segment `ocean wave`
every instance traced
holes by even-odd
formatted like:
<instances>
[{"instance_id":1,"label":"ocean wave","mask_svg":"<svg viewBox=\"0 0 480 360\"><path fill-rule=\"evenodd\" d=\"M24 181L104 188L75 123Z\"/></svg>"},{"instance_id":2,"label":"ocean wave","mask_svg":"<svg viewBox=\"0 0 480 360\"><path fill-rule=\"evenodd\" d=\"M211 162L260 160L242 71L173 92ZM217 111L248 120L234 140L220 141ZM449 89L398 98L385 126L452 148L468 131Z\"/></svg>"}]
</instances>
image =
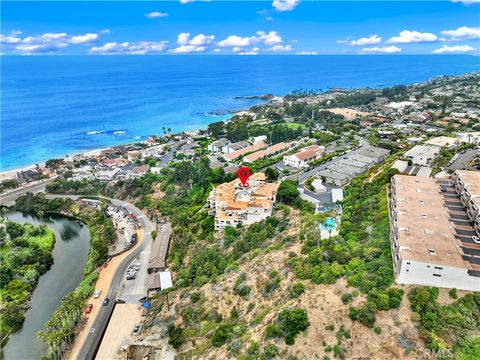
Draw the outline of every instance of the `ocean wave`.
<instances>
[{"instance_id":1,"label":"ocean wave","mask_svg":"<svg viewBox=\"0 0 480 360\"><path fill-rule=\"evenodd\" d=\"M93 135L105 133L104 131L90 131L85 133L87 135Z\"/></svg>"},{"instance_id":2,"label":"ocean wave","mask_svg":"<svg viewBox=\"0 0 480 360\"><path fill-rule=\"evenodd\" d=\"M119 135L124 134L127 132L125 131L114 131L113 134L115 135Z\"/></svg>"}]
</instances>

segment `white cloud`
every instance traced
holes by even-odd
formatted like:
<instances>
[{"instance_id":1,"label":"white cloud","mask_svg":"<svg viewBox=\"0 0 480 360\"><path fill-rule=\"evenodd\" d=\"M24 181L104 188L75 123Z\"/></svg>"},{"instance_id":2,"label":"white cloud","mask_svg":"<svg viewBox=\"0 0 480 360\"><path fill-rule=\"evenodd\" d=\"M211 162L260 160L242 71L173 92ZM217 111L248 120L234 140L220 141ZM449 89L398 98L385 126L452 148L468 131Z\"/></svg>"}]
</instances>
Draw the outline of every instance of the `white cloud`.
<instances>
[{"instance_id":1,"label":"white cloud","mask_svg":"<svg viewBox=\"0 0 480 360\"><path fill-rule=\"evenodd\" d=\"M92 47L89 52L90 54L113 55L125 54L134 55L143 55L148 54L159 53L165 51L167 46L168 41L153 42L143 41L138 42L132 42L134 43L126 42L121 43L113 42L107 43L101 46L96 47Z\"/></svg>"},{"instance_id":2,"label":"white cloud","mask_svg":"<svg viewBox=\"0 0 480 360\"><path fill-rule=\"evenodd\" d=\"M240 47L233 47L232 50L233 52L238 53L243 51L244 50Z\"/></svg>"},{"instance_id":3,"label":"white cloud","mask_svg":"<svg viewBox=\"0 0 480 360\"><path fill-rule=\"evenodd\" d=\"M247 51L237 53L239 54L237 55L258 55L260 51L261 50L257 47L255 47Z\"/></svg>"},{"instance_id":4,"label":"white cloud","mask_svg":"<svg viewBox=\"0 0 480 360\"><path fill-rule=\"evenodd\" d=\"M212 0L179 0L180 3L185 4L194 2L198 1L205 2L209 2Z\"/></svg>"},{"instance_id":5,"label":"white cloud","mask_svg":"<svg viewBox=\"0 0 480 360\"><path fill-rule=\"evenodd\" d=\"M467 53L475 51L475 48L472 47L468 45L463 45L451 46L443 45L442 47L434 50L433 53L437 54L452 53Z\"/></svg>"},{"instance_id":6,"label":"white cloud","mask_svg":"<svg viewBox=\"0 0 480 360\"><path fill-rule=\"evenodd\" d=\"M100 31L100 34L107 34L111 33L110 29L104 29Z\"/></svg>"},{"instance_id":7,"label":"white cloud","mask_svg":"<svg viewBox=\"0 0 480 360\"><path fill-rule=\"evenodd\" d=\"M177 38L177 42L180 46L174 49L170 49L169 52L176 54L180 54L195 53L204 52L208 50L208 45L212 44L216 36L212 35L199 34L190 39L190 33L180 33Z\"/></svg>"},{"instance_id":8,"label":"white cloud","mask_svg":"<svg viewBox=\"0 0 480 360\"><path fill-rule=\"evenodd\" d=\"M21 35L21 32L17 31L13 31L8 35L0 34L0 44L15 44L20 43L22 39L18 36Z\"/></svg>"},{"instance_id":9,"label":"white cloud","mask_svg":"<svg viewBox=\"0 0 480 360\"><path fill-rule=\"evenodd\" d=\"M295 54L297 55L317 55L318 53L314 51L308 51L302 50L304 51L300 51Z\"/></svg>"},{"instance_id":10,"label":"white cloud","mask_svg":"<svg viewBox=\"0 0 480 360\"><path fill-rule=\"evenodd\" d=\"M346 44L350 41L346 40L337 40L336 43L341 44Z\"/></svg>"},{"instance_id":11,"label":"white cloud","mask_svg":"<svg viewBox=\"0 0 480 360\"><path fill-rule=\"evenodd\" d=\"M273 8L278 11L290 11L294 9L298 4L301 1L299 0L273 0L272 5Z\"/></svg>"},{"instance_id":12,"label":"white cloud","mask_svg":"<svg viewBox=\"0 0 480 360\"><path fill-rule=\"evenodd\" d=\"M417 31L413 31L405 30L401 32L400 32L399 36L394 37L390 38L388 42L391 43L406 43L427 42L432 42L437 41L437 37L435 34L429 33L422 33Z\"/></svg>"},{"instance_id":13,"label":"white cloud","mask_svg":"<svg viewBox=\"0 0 480 360\"><path fill-rule=\"evenodd\" d=\"M69 41L70 44L87 44L91 43L95 41L99 38L100 35L98 34L92 33L88 33L84 35L82 35L72 36Z\"/></svg>"},{"instance_id":14,"label":"white cloud","mask_svg":"<svg viewBox=\"0 0 480 360\"><path fill-rule=\"evenodd\" d=\"M204 52L209 48L205 46L187 45L180 45L180 46L174 49L170 49L169 52L176 54L199 53Z\"/></svg>"},{"instance_id":15,"label":"white cloud","mask_svg":"<svg viewBox=\"0 0 480 360\"><path fill-rule=\"evenodd\" d=\"M224 47L245 47L254 45L260 43L262 43L268 46L272 46L277 45L283 43L283 38L279 35L277 31L271 31L267 33L263 31L257 31L255 35L251 36L244 37L236 35L231 35L226 38L218 43L219 46Z\"/></svg>"},{"instance_id":16,"label":"white cloud","mask_svg":"<svg viewBox=\"0 0 480 360\"><path fill-rule=\"evenodd\" d=\"M182 45L187 44L188 44L189 39L190 35L190 33L180 33L177 38L177 43Z\"/></svg>"},{"instance_id":17,"label":"white cloud","mask_svg":"<svg viewBox=\"0 0 480 360\"><path fill-rule=\"evenodd\" d=\"M23 38L19 36L23 33L19 31L12 32L8 35L0 34L0 43L4 45L7 52L26 54L45 53L52 53L57 50L66 48L71 45L86 45L91 44L97 41L102 33L106 33L105 30L99 33L89 33L77 35L70 35L64 32L58 33L45 33L40 35L28 36Z\"/></svg>"},{"instance_id":18,"label":"white cloud","mask_svg":"<svg viewBox=\"0 0 480 360\"><path fill-rule=\"evenodd\" d=\"M283 41L282 37L275 31L270 31L268 34L262 31L257 31L257 35L261 41L263 41L265 45L271 46L277 44L282 43Z\"/></svg>"},{"instance_id":19,"label":"white cloud","mask_svg":"<svg viewBox=\"0 0 480 360\"><path fill-rule=\"evenodd\" d=\"M466 5L468 5L476 3L480 3L480 0L450 0L453 2L458 2L462 3Z\"/></svg>"},{"instance_id":20,"label":"white cloud","mask_svg":"<svg viewBox=\"0 0 480 360\"><path fill-rule=\"evenodd\" d=\"M290 45L275 45L268 49L274 52L289 52L293 51L293 47Z\"/></svg>"},{"instance_id":21,"label":"white cloud","mask_svg":"<svg viewBox=\"0 0 480 360\"><path fill-rule=\"evenodd\" d=\"M221 49L217 48L213 50L213 52L218 53L222 51Z\"/></svg>"},{"instance_id":22,"label":"white cloud","mask_svg":"<svg viewBox=\"0 0 480 360\"><path fill-rule=\"evenodd\" d=\"M222 47L244 47L249 46L258 41L258 40L255 36L249 37L242 37L235 35L230 35L225 39L219 42L218 45Z\"/></svg>"},{"instance_id":23,"label":"white cloud","mask_svg":"<svg viewBox=\"0 0 480 360\"><path fill-rule=\"evenodd\" d=\"M362 54L370 54L389 53L398 53L402 51L402 49L396 46L390 46L388 47L379 47L363 48L361 51Z\"/></svg>"},{"instance_id":24,"label":"white cloud","mask_svg":"<svg viewBox=\"0 0 480 360\"><path fill-rule=\"evenodd\" d=\"M210 44L214 41L215 37L214 35L209 35L199 34L195 36L194 36L189 43L190 45L194 45L201 46Z\"/></svg>"},{"instance_id":25,"label":"white cloud","mask_svg":"<svg viewBox=\"0 0 480 360\"><path fill-rule=\"evenodd\" d=\"M265 19L268 21L273 21L274 20L273 17L269 16L268 15Z\"/></svg>"},{"instance_id":26,"label":"white cloud","mask_svg":"<svg viewBox=\"0 0 480 360\"><path fill-rule=\"evenodd\" d=\"M463 26L453 30L447 30L441 31L441 34L450 36L455 39L473 39L480 38L480 27L471 27Z\"/></svg>"},{"instance_id":27,"label":"white cloud","mask_svg":"<svg viewBox=\"0 0 480 360\"><path fill-rule=\"evenodd\" d=\"M382 40L382 38L375 34L373 35L369 35L368 37L364 37L357 40L352 40L350 43L350 45L357 46L362 46L366 45L377 44L381 42Z\"/></svg>"},{"instance_id":28,"label":"white cloud","mask_svg":"<svg viewBox=\"0 0 480 360\"><path fill-rule=\"evenodd\" d=\"M155 12L146 13L145 16L145 17L150 18L156 18L167 17L168 15L168 13L160 12L155 11Z\"/></svg>"}]
</instances>

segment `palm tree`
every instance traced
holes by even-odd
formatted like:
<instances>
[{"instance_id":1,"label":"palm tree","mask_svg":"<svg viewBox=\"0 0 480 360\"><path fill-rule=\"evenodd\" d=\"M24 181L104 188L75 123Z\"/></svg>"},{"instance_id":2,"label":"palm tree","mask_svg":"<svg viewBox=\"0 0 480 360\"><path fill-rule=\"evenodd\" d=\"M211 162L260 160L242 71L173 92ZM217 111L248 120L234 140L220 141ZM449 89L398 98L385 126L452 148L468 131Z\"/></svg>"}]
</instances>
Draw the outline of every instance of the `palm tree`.
<instances>
[{"instance_id":1,"label":"palm tree","mask_svg":"<svg viewBox=\"0 0 480 360\"><path fill-rule=\"evenodd\" d=\"M170 127L167 129L168 133L171 133L171 128Z\"/></svg>"}]
</instances>

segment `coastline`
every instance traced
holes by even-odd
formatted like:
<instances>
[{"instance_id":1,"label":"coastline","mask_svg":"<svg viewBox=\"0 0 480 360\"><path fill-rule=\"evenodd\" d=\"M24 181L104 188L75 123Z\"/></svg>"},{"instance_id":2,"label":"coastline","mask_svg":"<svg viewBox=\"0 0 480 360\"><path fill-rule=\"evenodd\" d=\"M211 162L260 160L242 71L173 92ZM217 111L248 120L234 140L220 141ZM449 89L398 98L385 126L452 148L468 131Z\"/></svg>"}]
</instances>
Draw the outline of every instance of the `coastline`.
<instances>
[{"instance_id":1,"label":"coastline","mask_svg":"<svg viewBox=\"0 0 480 360\"><path fill-rule=\"evenodd\" d=\"M120 146L142 142L146 140L138 140L136 141L127 141L120 144L99 148L91 149L83 152L81 151L76 151L60 156L41 161L36 164L34 164L23 166L13 169L0 171L0 182L8 180L15 179L18 172L30 170L36 168L36 166L44 167L47 161L56 158L66 159L78 155L83 155L88 157L97 156L103 151L111 149L116 146ZM218 121L223 121L228 122L230 118L238 114L240 115L249 111L250 108L243 108L230 111L225 120L220 120L216 119L208 124L207 125L203 125L196 129L192 129L188 131L205 131L210 123ZM267 100L263 100L265 104L274 100L278 102L278 99L283 99L283 96L275 96L271 99ZM174 136L180 134L187 131L183 131L179 132L170 134ZM267 95L260 95L254 97L259 99Z\"/></svg>"}]
</instances>

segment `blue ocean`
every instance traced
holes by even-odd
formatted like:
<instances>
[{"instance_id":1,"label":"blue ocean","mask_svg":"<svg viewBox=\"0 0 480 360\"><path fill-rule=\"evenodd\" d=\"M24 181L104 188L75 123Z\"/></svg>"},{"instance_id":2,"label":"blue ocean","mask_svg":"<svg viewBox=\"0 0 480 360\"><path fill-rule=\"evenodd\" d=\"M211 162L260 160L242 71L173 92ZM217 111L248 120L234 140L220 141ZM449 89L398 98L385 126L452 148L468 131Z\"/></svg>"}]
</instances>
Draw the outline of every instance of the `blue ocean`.
<instances>
[{"instance_id":1,"label":"blue ocean","mask_svg":"<svg viewBox=\"0 0 480 360\"><path fill-rule=\"evenodd\" d=\"M357 87L379 87L423 81L439 75L456 75L480 70L479 57L470 56L218 56L3 56L1 63L1 171L8 170L45 161L52 158L144 139L152 134L162 134L164 128L177 132L205 127L208 123L229 118L229 111L244 109L260 101L236 97L268 94L283 95L299 89L328 89L334 87L352 88Z\"/></svg>"}]
</instances>

